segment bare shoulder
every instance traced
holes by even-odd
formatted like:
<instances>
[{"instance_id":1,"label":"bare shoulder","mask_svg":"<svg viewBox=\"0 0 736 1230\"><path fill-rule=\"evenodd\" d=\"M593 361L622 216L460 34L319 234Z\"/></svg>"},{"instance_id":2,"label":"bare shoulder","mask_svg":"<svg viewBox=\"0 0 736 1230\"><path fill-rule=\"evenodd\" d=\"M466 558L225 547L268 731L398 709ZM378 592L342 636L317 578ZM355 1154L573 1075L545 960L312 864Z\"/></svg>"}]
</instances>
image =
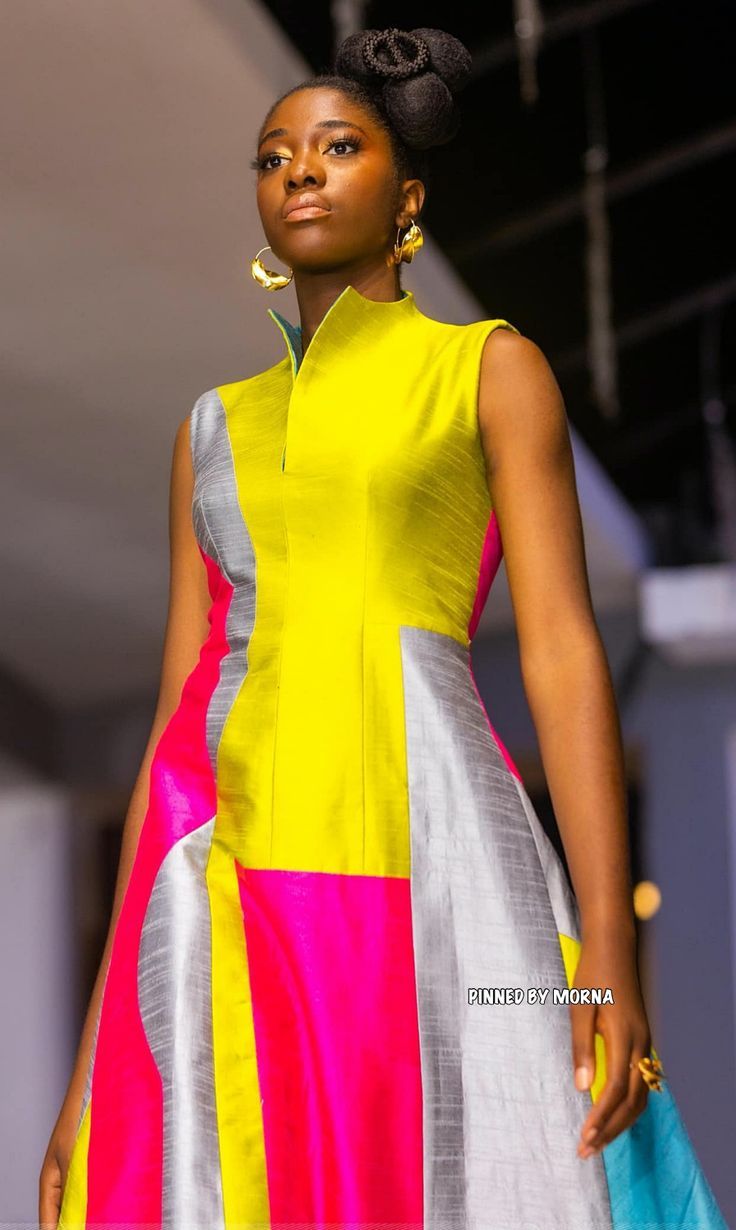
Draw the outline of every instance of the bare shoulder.
<instances>
[{"instance_id":1,"label":"bare shoulder","mask_svg":"<svg viewBox=\"0 0 736 1230\"><path fill-rule=\"evenodd\" d=\"M178 424L175 433L173 446L172 469L172 476L175 482L185 485L190 484L193 480L193 465L191 441L191 412Z\"/></svg>"},{"instance_id":2,"label":"bare shoulder","mask_svg":"<svg viewBox=\"0 0 736 1230\"><path fill-rule=\"evenodd\" d=\"M190 411L179 423L176 430L174 446L176 450L190 449L190 440L192 411Z\"/></svg>"},{"instance_id":3,"label":"bare shoulder","mask_svg":"<svg viewBox=\"0 0 736 1230\"><path fill-rule=\"evenodd\" d=\"M568 428L564 403L556 377L543 350L530 338L499 326L490 333L485 342L482 354L478 395L478 416L484 448L489 468L497 464L503 454L514 448L550 450L567 438Z\"/></svg>"},{"instance_id":4,"label":"bare shoulder","mask_svg":"<svg viewBox=\"0 0 736 1230\"><path fill-rule=\"evenodd\" d=\"M200 564L195 542L191 511L195 480L194 467L190 441L190 418L188 415L176 428L171 459L169 505L171 546L172 552L178 555L183 545L185 556L196 572Z\"/></svg>"}]
</instances>

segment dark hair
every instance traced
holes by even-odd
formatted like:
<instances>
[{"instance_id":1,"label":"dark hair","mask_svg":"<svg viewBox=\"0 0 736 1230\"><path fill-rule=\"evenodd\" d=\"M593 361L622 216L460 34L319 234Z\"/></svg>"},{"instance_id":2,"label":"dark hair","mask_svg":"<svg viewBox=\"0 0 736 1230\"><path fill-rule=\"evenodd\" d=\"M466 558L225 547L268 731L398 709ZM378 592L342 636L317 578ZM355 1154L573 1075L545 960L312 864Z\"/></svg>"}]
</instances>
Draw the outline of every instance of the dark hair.
<instances>
[{"instance_id":1,"label":"dark hair","mask_svg":"<svg viewBox=\"0 0 736 1230\"><path fill-rule=\"evenodd\" d=\"M463 88L470 76L472 63L470 53L458 39L442 30L423 28L406 31L390 28L383 30L366 30L345 39L336 53L331 74L321 73L305 80L288 90L271 106L269 117L284 99L303 89L331 88L339 90L370 112L389 135L398 179L419 178L428 190L429 172L428 150L451 140L459 129L460 115L453 94Z\"/></svg>"}]
</instances>

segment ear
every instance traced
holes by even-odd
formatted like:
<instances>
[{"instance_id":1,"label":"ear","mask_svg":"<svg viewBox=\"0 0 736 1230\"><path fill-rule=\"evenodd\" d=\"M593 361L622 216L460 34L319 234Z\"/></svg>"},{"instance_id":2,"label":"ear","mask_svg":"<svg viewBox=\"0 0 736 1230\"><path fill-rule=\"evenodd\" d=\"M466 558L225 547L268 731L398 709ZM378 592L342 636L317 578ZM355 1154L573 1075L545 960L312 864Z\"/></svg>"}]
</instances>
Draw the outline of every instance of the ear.
<instances>
[{"instance_id":1,"label":"ear","mask_svg":"<svg viewBox=\"0 0 736 1230\"><path fill-rule=\"evenodd\" d=\"M400 193L401 204L396 214L396 226L403 228L408 227L413 219L417 218L421 211L425 197L425 187L420 179L409 179L402 182Z\"/></svg>"}]
</instances>

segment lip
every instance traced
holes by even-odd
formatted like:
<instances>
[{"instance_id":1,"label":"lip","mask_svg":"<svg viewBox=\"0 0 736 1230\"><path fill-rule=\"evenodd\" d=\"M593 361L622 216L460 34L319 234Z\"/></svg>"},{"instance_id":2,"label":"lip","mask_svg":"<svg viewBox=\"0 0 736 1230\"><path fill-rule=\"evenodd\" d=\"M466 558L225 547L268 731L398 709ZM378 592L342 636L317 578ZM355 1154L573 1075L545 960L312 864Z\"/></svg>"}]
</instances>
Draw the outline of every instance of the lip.
<instances>
[{"instance_id":1,"label":"lip","mask_svg":"<svg viewBox=\"0 0 736 1230\"><path fill-rule=\"evenodd\" d=\"M283 208L281 217L295 221L305 218L318 217L325 213L329 212L329 208L320 196L314 193L301 193L289 198Z\"/></svg>"}]
</instances>

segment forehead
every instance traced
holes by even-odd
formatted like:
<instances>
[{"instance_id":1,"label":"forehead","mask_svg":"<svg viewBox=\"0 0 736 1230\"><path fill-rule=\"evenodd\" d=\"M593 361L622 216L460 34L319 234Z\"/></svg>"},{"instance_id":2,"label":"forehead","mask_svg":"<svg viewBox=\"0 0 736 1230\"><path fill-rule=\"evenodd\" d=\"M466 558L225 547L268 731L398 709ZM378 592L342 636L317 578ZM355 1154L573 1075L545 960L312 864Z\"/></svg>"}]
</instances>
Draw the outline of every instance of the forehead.
<instances>
[{"instance_id":1,"label":"forehead","mask_svg":"<svg viewBox=\"0 0 736 1230\"><path fill-rule=\"evenodd\" d=\"M280 130L278 136L300 136L322 125L336 126L340 124L357 126L376 140L386 140L385 132L370 110L339 89L320 87L299 90L276 105L263 124L258 139L260 144L275 130Z\"/></svg>"}]
</instances>

